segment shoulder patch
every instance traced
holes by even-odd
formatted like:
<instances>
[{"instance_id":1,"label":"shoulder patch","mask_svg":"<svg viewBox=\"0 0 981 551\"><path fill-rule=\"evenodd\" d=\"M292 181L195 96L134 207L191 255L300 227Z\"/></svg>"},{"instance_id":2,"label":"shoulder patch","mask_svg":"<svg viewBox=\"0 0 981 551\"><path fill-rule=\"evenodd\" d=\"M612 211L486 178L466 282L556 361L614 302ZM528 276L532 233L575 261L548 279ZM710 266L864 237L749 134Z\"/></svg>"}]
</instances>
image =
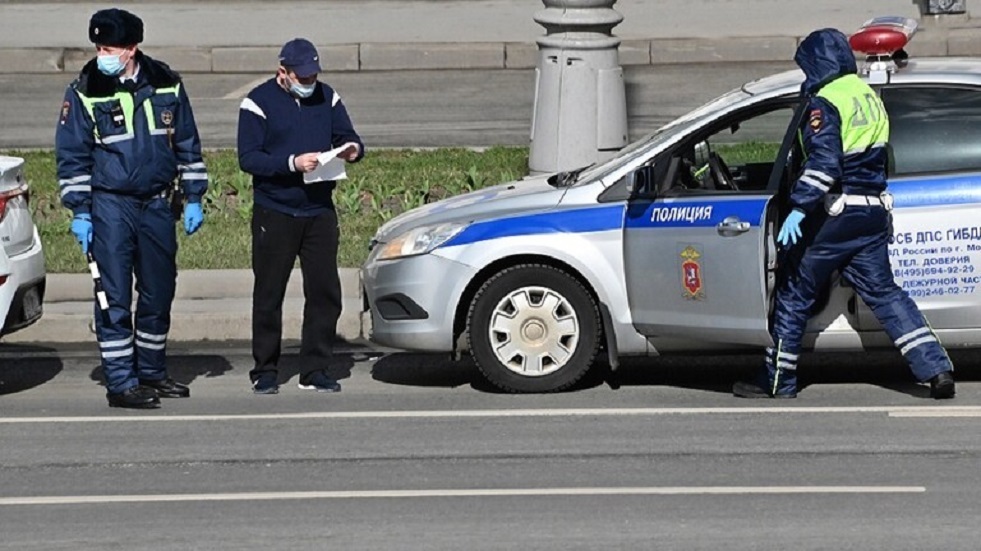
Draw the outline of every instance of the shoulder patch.
<instances>
[{"instance_id":1,"label":"shoulder patch","mask_svg":"<svg viewBox=\"0 0 981 551\"><path fill-rule=\"evenodd\" d=\"M822 124L822 113L821 109L814 109L810 111L808 124L813 132L817 132L821 130Z\"/></svg>"},{"instance_id":2,"label":"shoulder patch","mask_svg":"<svg viewBox=\"0 0 981 551\"><path fill-rule=\"evenodd\" d=\"M62 125L66 124L67 119L70 111L70 101L64 101L62 106L60 120L60 124Z\"/></svg>"}]
</instances>

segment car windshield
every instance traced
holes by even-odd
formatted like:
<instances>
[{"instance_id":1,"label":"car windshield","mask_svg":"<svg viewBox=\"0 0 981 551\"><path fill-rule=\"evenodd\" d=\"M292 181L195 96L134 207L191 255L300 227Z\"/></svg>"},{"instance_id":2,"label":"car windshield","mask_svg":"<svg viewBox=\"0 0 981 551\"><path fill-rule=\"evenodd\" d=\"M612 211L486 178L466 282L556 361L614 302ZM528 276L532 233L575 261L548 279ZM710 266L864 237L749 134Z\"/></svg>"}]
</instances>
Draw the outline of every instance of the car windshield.
<instances>
[{"instance_id":1,"label":"car windshield","mask_svg":"<svg viewBox=\"0 0 981 551\"><path fill-rule=\"evenodd\" d=\"M602 177L612 170L619 166L637 152L647 148L653 144L655 140L669 130L711 114L727 106L737 102L752 95L740 88L728 92L672 121L661 127L654 132L630 144L613 157L600 163L596 163L579 173L576 184L591 182Z\"/></svg>"}]
</instances>

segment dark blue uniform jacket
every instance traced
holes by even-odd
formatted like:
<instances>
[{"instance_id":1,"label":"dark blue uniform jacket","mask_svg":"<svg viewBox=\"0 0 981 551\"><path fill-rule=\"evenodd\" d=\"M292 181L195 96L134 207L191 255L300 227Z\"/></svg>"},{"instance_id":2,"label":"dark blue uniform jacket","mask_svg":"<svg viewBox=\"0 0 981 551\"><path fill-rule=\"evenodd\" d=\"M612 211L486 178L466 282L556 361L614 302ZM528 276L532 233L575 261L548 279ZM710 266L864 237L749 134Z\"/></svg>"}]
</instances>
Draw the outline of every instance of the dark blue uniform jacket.
<instances>
[{"instance_id":1,"label":"dark blue uniform jacket","mask_svg":"<svg viewBox=\"0 0 981 551\"><path fill-rule=\"evenodd\" d=\"M137 60L140 68L135 82L121 84L118 78L104 75L97 69L95 58L86 64L79 76L67 89L56 132L57 168L63 204L77 214L90 212L92 191L102 191L148 199L166 190L180 173L182 189L189 202L199 202L207 187L208 181L193 113L179 75L163 63L137 52Z\"/></svg>"},{"instance_id":2,"label":"dark blue uniform jacket","mask_svg":"<svg viewBox=\"0 0 981 551\"><path fill-rule=\"evenodd\" d=\"M877 195L886 189L885 172L887 153L885 146L847 155L843 150L841 116L834 104L818 95L824 86L847 75L854 75L857 71L854 55L845 37L840 33L813 33L798 48L795 60L805 73L802 93L808 103L801 134L806 158L802 180L814 182L819 185L803 185L799 180L790 198L793 206L807 212L822 204L826 192L868 195Z\"/></svg>"}]
</instances>

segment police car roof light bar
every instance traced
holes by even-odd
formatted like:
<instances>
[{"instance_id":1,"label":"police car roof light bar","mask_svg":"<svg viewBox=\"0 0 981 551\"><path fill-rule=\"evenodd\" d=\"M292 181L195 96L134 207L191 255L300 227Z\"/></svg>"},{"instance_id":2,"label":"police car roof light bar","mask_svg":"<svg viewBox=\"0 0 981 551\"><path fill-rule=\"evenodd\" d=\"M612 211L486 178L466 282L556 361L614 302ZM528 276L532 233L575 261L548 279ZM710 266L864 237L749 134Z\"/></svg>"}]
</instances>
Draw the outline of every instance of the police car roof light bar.
<instances>
[{"instance_id":1,"label":"police car roof light bar","mask_svg":"<svg viewBox=\"0 0 981 551\"><path fill-rule=\"evenodd\" d=\"M869 75L870 83L881 84L888 81L888 74L896 70L895 60L900 59L905 59L906 55L903 49L909 42L917 30L918 25L916 20L899 16L885 16L871 19L865 22L856 32L849 37L849 44L853 50L865 54L867 63L866 70Z\"/></svg>"}]
</instances>

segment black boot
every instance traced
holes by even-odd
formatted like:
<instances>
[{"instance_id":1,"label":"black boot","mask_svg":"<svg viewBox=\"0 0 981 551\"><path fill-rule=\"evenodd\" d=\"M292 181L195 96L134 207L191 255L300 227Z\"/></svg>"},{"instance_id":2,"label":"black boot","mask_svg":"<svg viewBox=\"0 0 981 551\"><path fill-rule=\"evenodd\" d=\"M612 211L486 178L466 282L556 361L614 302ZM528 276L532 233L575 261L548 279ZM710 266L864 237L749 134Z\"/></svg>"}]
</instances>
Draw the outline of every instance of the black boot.
<instances>
[{"instance_id":1,"label":"black boot","mask_svg":"<svg viewBox=\"0 0 981 551\"><path fill-rule=\"evenodd\" d=\"M952 372L948 371L939 374L930 379L930 394L933 399L949 399L954 397L955 393L955 384Z\"/></svg>"},{"instance_id":2,"label":"black boot","mask_svg":"<svg viewBox=\"0 0 981 551\"><path fill-rule=\"evenodd\" d=\"M140 385L151 388L156 391L157 395L162 398L185 398L190 396L189 386L184 385L176 382L169 378L158 380L140 380Z\"/></svg>"},{"instance_id":3,"label":"black boot","mask_svg":"<svg viewBox=\"0 0 981 551\"><path fill-rule=\"evenodd\" d=\"M135 409L154 409L160 407L160 401L156 393L153 389L143 386L136 386L119 393L107 393L108 402L110 407L115 407Z\"/></svg>"},{"instance_id":4,"label":"black boot","mask_svg":"<svg viewBox=\"0 0 981 551\"><path fill-rule=\"evenodd\" d=\"M775 394L771 394L770 390L755 383L742 381L739 381L733 384L732 391L734 396L743 398L760 399L765 398L788 399L796 398L797 394L795 390L787 388L782 389Z\"/></svg>"}]
</instances>

